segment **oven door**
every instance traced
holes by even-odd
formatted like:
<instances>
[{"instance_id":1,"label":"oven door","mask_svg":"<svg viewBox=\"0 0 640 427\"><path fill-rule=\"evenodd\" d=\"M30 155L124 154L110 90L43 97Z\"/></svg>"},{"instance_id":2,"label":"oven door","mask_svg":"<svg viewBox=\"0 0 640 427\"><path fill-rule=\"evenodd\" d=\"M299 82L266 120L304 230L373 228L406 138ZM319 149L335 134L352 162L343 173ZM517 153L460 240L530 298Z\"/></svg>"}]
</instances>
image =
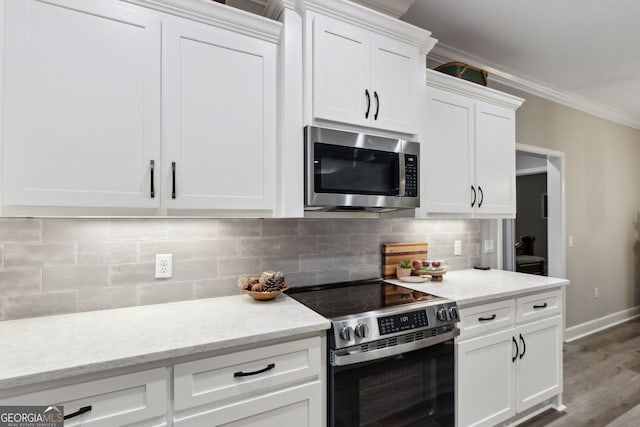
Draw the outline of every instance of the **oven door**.
<instances>
[{"instance_id":1,"label":"oven door","mask_svg":"<svg viewBox=\"0 0 640 427\"><path fill-rule=\"evenodd\" d=\"M328 385L329 425L333 427L375 426L418 427L454 426L454 350L453 339L442 343L398 355L356 364L343 366L329 366Z\"/></svg>"}]
</instances>

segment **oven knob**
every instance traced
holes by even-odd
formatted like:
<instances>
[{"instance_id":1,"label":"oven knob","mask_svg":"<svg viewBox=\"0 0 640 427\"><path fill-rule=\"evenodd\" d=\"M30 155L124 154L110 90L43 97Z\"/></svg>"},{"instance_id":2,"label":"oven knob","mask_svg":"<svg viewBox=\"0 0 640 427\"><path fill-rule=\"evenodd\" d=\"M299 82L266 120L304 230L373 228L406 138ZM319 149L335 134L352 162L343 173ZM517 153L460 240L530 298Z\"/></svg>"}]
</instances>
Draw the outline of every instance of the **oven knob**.
<instances>
[{"instance_id":1,"label":"oven knob","mask_svg":"<svg viewBox=\"0 0 640 427\"><path fill-rule=\"evenodd\" d=\"M357 324L354 331L356 336L360 338L365 338L367 337L369 333L368 328L365 324Z\"/></svg>"},{"instance_id":2,"label":"oven knob","mask_svg":"<svg viewBox=\"0 0 640 427\"><path fill-rule=\"evenodd\" d=\"M340 331L340 337L343 339L347 341L351 341L353 338L353 328L349 326L343 326Z\"/></svg>"},{"instance_id":3,"label":"oven knob","mask_svg":"<svg viewBox=\"0 0 640 427\"><path fill-rule=\"evenodd\" d=\"M457 307L450 307L449 310L450 319L453 320L457 320L459 319L459 315Z\"/></svg>"},{"instance_id":4,"label":"oven knob","mask_svg":"<svg viewBox=\"0 0 640 427\"><path fill-rule=\"evenodd\" d=\"M449 317L449 313L447 309L446 308L442 308L437 311L437 318L442 321L446 321L450 320Z\"/></svg>"}]
</instances>

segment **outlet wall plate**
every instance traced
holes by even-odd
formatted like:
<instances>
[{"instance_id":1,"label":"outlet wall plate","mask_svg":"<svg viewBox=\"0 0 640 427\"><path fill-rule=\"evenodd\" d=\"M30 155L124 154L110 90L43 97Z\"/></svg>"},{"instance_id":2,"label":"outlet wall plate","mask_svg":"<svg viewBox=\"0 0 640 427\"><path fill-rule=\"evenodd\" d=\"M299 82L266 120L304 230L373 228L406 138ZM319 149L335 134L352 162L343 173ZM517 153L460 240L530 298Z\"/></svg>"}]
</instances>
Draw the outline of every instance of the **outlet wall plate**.
<instances>
[{"instance_id":1,"label":"outlet wall plate","mask_svg":"<svg viewBox=\"0 0 640 427\"><path fill-rule=\"evenodd\" d=\"M156 254L155 278L172 278L172 254Z\"/></svg>"}]
</instances>

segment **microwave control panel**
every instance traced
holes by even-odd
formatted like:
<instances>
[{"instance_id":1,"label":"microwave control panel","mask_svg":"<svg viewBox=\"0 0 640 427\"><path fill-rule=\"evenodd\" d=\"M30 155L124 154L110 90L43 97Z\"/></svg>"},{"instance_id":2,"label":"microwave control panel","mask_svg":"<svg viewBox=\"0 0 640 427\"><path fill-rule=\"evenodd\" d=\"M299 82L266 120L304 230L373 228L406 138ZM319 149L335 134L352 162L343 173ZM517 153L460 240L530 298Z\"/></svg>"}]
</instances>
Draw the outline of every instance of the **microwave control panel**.
<instances>
[{"instance_id":1,"label":"microwave control panel","mask_svg":"<svg viewBox=\"0 0 640 427\"><path fill-rule=\"evenodd\" d=\"M411 154L404 154L405 158L405 197L418 197L418 156Z\"/></svg>"}]
</instances>

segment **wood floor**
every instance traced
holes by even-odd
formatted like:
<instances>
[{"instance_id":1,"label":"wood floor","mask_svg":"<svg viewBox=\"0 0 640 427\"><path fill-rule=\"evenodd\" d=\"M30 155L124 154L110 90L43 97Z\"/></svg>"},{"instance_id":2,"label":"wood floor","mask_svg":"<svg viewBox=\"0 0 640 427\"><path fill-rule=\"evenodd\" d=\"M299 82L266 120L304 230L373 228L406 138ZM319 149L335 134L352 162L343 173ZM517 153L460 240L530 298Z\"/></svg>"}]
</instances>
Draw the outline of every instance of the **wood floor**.
<instances>
[{"instance_id":1,"label":"wood floor","mask_svg":"<svg viewBox=\"0 0 640 427\"><path fill-rule=\"evenodd\" d=\"M577 426L582 427L640 427L640 317L636 319L564 345L564 387L563 400L567 408L566 412L548 411L522 424L527 427L540 427L544 426L557 427Z\"/></svg>"}]
</instances>

